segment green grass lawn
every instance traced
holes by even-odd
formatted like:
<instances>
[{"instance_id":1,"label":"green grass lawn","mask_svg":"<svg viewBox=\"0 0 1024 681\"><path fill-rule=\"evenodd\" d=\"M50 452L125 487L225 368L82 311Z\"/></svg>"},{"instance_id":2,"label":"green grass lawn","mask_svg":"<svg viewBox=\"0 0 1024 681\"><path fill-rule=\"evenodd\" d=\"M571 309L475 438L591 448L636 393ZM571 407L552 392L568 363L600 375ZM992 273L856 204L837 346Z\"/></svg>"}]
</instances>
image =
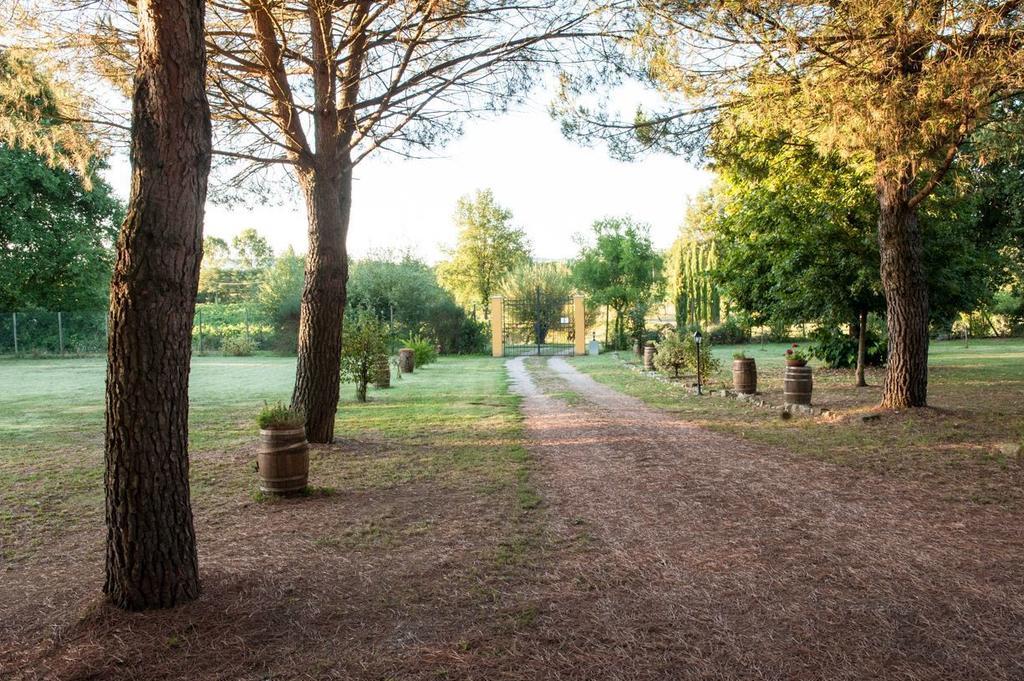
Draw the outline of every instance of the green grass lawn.
<instances>
[{"instance_id":1,"label":"green grass lawn","mask_svg":"<svg viewBox=\"0 0 1024 681\"><path fill-rule=\"evenodd\" d=\"M882 369L868 371L869 388L854 388L852 370L827 370L814 360L814 404L832 411L827 416L781 419L778 411L716 396L697 398L678 385L657 381L635 370L636 358L627 352L572 359L576 367L604 383L706 427L786 449L818 460L935 481L938 491L952 499L981 503L1022 504L1022 458L1006 452L1007 447L1024 441L1024 340L986 340L972 341L967 349L960 341L933 342L930 355L929 409L908 411L865 422L860 417L875 412L881 397ZM781 404L785 344L715 347L714 354L721 362L721 371L708 379L712 390L731 385L731 355L740 349L757 360L759 389L769 404Z\"/></svg>"},{"instance_id":2,"label":"green grass lawn","mask_svg":"<svg viewBox=\"0 0 1024 681\"><path fill-rule=\"evenodd\" d=\"M354 385L344 383L335 433L344 456L314 448L311 458L311 485L327 491L388 487L416 481L450 479L486 490L511 489L526 493L526 456L522 447L517 398L508 394L503 363L487 358L446 358L393 382L391 390L371 390L368 404L354 402ZM53 533L102 523L103 501L104 360L100 359L0 360L0 460L0 557L12 558L42 546ZM295 358L263 357L241 358L195 357L190 380L192 478L193 500L198 513L250 497L260 499L252 465L257 429L254 418L264 401L289 400L294 378Z\"/></svg>"}]
</instances>

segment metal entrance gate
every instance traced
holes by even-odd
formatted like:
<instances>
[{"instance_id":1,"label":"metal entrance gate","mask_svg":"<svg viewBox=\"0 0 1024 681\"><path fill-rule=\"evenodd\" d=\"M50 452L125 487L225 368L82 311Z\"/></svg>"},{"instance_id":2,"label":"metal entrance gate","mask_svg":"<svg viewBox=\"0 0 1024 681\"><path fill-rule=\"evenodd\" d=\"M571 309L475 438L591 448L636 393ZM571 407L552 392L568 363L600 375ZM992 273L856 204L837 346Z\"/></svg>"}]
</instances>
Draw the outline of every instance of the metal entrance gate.
<instances>
[{"instance_id":1,"label":"metal entrance gate","mask_svg":"<svg viewBox=\"0 0 1024 681\"><path fill-rule=\"evenodd\" d=\"M503 352L505 356L537 355L542 356L574 356L575 327L574 322L574 304L571 298L545 296L538 287L532 300L509 300L504 302L504 313L502 321Z\"/></svg>"}]
</instances>

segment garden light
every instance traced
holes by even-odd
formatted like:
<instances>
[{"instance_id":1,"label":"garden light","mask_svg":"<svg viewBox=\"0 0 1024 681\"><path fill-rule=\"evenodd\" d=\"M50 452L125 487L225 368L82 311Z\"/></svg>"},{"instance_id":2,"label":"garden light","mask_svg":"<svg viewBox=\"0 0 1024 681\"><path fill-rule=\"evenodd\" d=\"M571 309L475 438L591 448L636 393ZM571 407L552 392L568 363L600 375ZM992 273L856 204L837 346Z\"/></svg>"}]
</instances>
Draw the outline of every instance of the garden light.
<instances>
[{"instance_id":1,"label":"garden light","mask_svg":"<svg viewBox=\"0 0 1024 681\"><path fill-rule=\"evenodd\" d=\"M693 336L696 348L697 388L697 394L698 396L702 395L701 368L701 351L702 335L700 330L696 330Z\"/></svg>"}]
</instances>

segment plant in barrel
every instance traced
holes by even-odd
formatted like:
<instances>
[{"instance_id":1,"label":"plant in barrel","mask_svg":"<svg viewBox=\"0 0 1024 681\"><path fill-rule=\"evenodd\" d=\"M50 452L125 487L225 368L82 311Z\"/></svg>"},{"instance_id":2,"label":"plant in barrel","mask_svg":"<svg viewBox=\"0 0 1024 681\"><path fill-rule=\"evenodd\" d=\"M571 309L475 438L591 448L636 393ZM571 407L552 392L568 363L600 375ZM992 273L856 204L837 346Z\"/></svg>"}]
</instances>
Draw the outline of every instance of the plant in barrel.
<instances>
[{"instance_id":1,"label":"plant in barrel","mask_svg":"<svg viewBox=\"0 0 1024 681\"><path fill-rule=\"evenodd\" d=\"M785 359L787 366L803 367L806 366L808 359L807 353L800 349L798 344L794 343L785 351Z\"/></svg>"},{"instance_id":2,"label":"plant in barrel","mask_svg":"<svg viewBox=\"0 0 1024 681\"><path fill-rule=\"evenodd\" d=\"M342 378L356 382L356 399L365 403L368 384L374 377L380 364L387 361L387 329L376 317L365 311L360 311L352 322L347 324L343 338L340 370Z\"/></svg>"},{"instance_id":3,"label":"plant in barrel","mask_svg":"<svg viewBox=\"0 0 1024 681\"><path fill-rule=\"evenodd\" d=\"M733 354L733 362L732 369L734 390L739 394L755 394L757 391L757 377L756 362L754 358L747 356L745 352L738 352Z\"/></svg>"},{"instance_id":4,"label":"plant in barrel","mask_svg":"<svg viewBox=\"0 0 1024 681\"><path fill-rule=\"evenodd\" d=\"M260 477L260 490L280 494L300 492L307 486L309 457L304 425L304 415L299 411L281 402L265 404L258 416L257 420L260 430L260 445L257 458L257 467Z\"/></svg>"},{"instance_id":5,"label":"plant in barrel","mask_svg":"<svg viewBox=\"0 0 1024 681\"><path fill-rule=\"evenodd\" d=\"M786 367L784 378L784 399L786 404L810 405L811 401L811 395L813 386L812 369L806 366L808 361L808 355L795 343L785 352Z\"/></svg>"}]
</instances>

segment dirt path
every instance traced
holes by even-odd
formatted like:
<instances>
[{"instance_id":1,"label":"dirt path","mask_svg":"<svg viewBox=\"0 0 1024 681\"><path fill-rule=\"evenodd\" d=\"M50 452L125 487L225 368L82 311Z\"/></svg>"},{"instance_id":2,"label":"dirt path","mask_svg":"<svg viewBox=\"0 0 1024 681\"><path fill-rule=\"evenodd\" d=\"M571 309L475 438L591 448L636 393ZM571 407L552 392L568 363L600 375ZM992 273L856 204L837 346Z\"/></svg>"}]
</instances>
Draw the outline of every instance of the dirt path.
<instances>
[{"instance_id":1,"label":"dirt path","mask_svg":"<svg viewBox=\"0 0 1024 681\"><path fill-rule=\"evenodd\" d=\"M523 395L529 446L537 461L535 479L548 510L555 550L533 597L539 606L531 666L536 675L561 678L954 679L1024 679L1024 531L1021 517L1001 509L957 506L933 496L928 489L807 460L694 427L599 384L556 357L527 369L521 358L508 363L515 390ZM551 396L568 393L583 396L568 401Z\"/></svg>"}]
</instances>

